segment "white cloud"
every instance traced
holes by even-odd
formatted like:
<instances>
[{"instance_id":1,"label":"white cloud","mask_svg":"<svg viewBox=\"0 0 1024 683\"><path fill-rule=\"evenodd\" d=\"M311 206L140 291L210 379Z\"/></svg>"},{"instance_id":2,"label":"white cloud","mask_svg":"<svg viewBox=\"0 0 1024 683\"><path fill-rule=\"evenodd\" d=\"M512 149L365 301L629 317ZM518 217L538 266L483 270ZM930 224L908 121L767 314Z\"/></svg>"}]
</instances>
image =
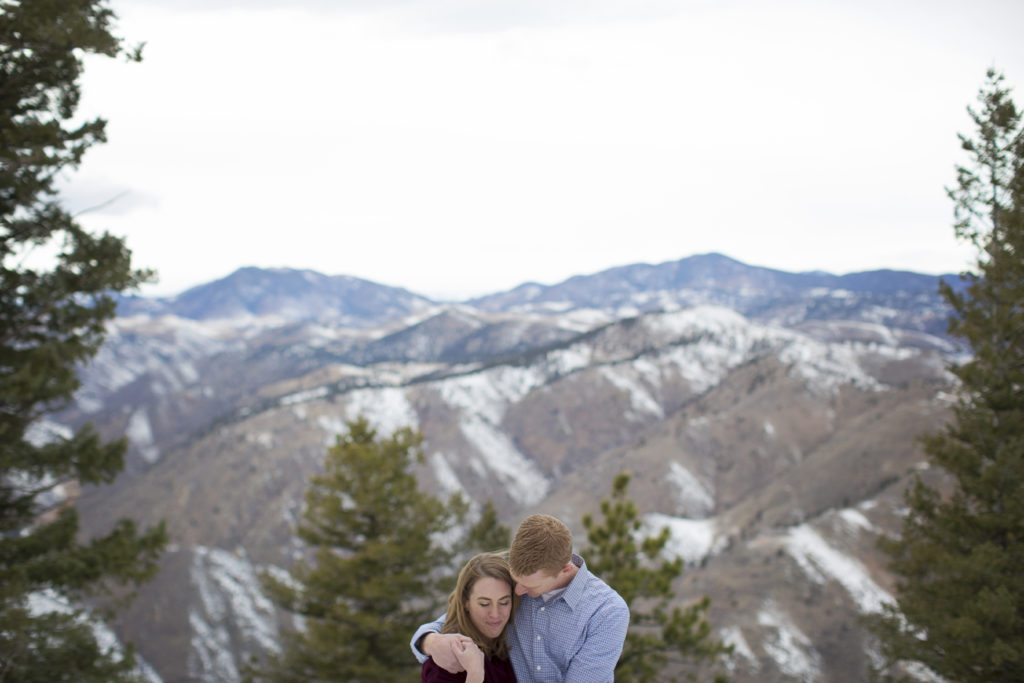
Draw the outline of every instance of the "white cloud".
<instances>
[{"instance_id":1,"label":"white cloud","mask_svg":"<svg viewBox=\"0 0 1024 683\"><path fill-rule=\"evenodd\" d=\"M993 62L1015 83L1024 80L1024 47L1008 27L1021 25L1024 10L1011 2L963 5L786 2L781 4L628 2L348 2L161 3L127 0L114 5L129 41L147 40L146 60L138 65L93 60L87 75L83 113L108 117L110 143L91 152L68 192L77 209L129 193L109 207L82 216L87 225L126 234L140 264L159 269L164 293L226 274L241 265L309 267L330 274L346 273L428 294L491 292L530 280L548 283L623 263L664 261L717 250L756 265L841 272L888 266L933 272L961 269L967 251L955 243L944 186L952 182L958 131L970 130L964 111Z\"/></svg>"}]
</instances>

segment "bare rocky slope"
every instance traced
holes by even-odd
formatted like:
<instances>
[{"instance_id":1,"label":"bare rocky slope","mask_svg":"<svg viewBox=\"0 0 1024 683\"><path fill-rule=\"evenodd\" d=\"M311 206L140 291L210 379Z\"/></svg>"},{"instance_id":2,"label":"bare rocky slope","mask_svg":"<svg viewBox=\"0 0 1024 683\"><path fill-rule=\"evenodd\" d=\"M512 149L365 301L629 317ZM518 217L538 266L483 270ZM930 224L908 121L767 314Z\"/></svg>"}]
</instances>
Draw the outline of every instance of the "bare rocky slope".
<instances>
[{"instance_id":1,"label":"bare rocky slope","mask_svg":"<svg viewBox=\"0 0 1024 683\"><path fill-rule=\"evenodd\" d=\"M670 553L685 557L689 568L676 587L681 602L711 595L713 627L737 649L728 666L735 681L863 681L878 649L857 620L891 598L892 582L874 539L899 528L903 488L924 466L917 435L943 424L954 388L944 366L958 350L936 331L947 311L916 275L902 273L833 281L819 274L768 279L765 292L750 289L765 274L714 254L689 262L701 275L684 276L688 260L663 265L675 279L636 277L660 267L638 266L592 276L607 291L605 307L581 282L461 304L438 304L396 289L374 289L381 312L364 305L359 321L294 305L274 274L246 272L248 313L217 303L205 317L199 295L187 297L193 318L174 312L173 302L137 303L112 325L109 341L89 369L75 407L59 417L69 425L91 418L106 434L128 433L132 443L128 472L109 487L85 491L79 502L88 531L102 530L122 515L147 523L167 519L173 541L160 573L115 625L164 681L232 681L249 656L277 648L279 630L292 624L259 593L258 570L282 571L302 550L292 535L307 478L320 467L327 448L356 416L365 415L383 434L407 424L423 431L425 460L418 474L422 486L443 494L460 491L478 507L490 499L509 527L536 510L566 519L585 547L580 519L608 495L616 472L632 472L630 492L651 528L671 527ZM304 298L311 282L337 287L340 281L278 272ZM217 302L238 301L228 281L205 286ZM273 293L273 305L261 301L253 281Z\"/></svg>"}]
</instances>

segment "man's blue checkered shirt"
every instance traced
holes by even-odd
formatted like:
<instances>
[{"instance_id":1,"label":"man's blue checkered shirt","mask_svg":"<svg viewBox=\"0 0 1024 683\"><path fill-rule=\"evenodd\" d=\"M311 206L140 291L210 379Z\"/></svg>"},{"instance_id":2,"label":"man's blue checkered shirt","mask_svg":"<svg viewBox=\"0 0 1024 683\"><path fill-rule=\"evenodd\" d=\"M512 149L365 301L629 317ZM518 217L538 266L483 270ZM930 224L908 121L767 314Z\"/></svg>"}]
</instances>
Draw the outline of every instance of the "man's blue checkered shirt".
<instances>
[{"instance_id":1,"label":"man's blue checkered shirt","mask_svg":"<svg viewBox=\"0 0 1024 683\"><path fill-rule=\"evenodd\" d=\"M508 633L511 659L519 683L532 681L536 683L603 683L614 680L614 668L621 653L629 622L629 610L622 597L600 579L589 572L582 558L574 554L572 560L580 570L561 594L546 604L542 597L534 598L524 595ZM413 651L421 663L427 658L414 647L419 638L429 632L440 632L444 619L443 615L437 621L421 626L414 635L411 642Z\"/></svg>"}]
</instances>

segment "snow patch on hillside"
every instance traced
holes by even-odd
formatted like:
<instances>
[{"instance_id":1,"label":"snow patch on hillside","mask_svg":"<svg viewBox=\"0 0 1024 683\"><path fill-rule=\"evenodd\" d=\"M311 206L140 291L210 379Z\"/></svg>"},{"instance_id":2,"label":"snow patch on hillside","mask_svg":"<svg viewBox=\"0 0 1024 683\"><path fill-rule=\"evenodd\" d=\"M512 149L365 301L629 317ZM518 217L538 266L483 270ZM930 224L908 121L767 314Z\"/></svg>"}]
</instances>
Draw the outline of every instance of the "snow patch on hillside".
<instances>
[{"instance_id":1,"label":"snow patch on hillside","mask_svg":"<svg viewBox=\"0 0 1024 683\"><path fill-rule=\"evenodd\" d=\"M193 608L189 610L189 623L192 633L190 644L191 648L188 660L188 669L190 678L203 683L217 683L224 681L240 680L240 674L230 650L231 640L227 629L223 624L211 625L204 620L197 610Z\"/></svg>"},{"instance_id":2,"label":"snow patch on hillside","mask_svg":"<svg viewBox=\"0 0 1024 683\"><path fill-rule=\"evenodd\" d=\"M857 560L833 548L813 529L805 523L791 530L787 535L784 546L808 577L822 585L829 579L838 581L847 591L863 613L876 613L882 611L882 604L894 602L892 596L875 583L864 566Z\"/></svg>"},{"instance_id":3,"label":"snow patch on hillside","mask_svg":"<svg viewBox=\"0 0 1024 683\"><path fill-rule=\"evenodd\" d=\"M50 443L61 440L70 439L73 435L73 431L68 427L59 423L44 418L36 421L30 424L25 433L25 439L32 445L38 448Z\"/></svg>"},{"instance_id":4,"label":"snow patch on hillside","mask_svg":"<svg viewBox=\"0 0 1024 683\"><path fill-rule=\"evenodd\" d=\"M747 352L722 347L717 343L704 340L683 346L672 347L660 354L660 359L667 363L675 365L680 376L689 383L690 387L694 393L703 393L720 382L731 369L745 360Z\"/></svg>"},{"instance_id":5,"label":"snow patch on hillside","mask_svg":"<svg viewBox=\"0 0 1024 683\"><path fill-rule=\"evenodd\" d=\"M875 527L860 510L850 508L846 508L837 513L842 521L850 531L874 531Z\"/></svg>"},{"instance_id":6,"label":"snow patch on hillside","mask_svg":"<svg viewBox=\"0 0 1024 683\"><path fill-rule=\"evenodd\" d=\"M328 395L330 390L329 387L322 386L307 390L293 393L282 397L279 401L279 405L286 406L310 402L324 397Z\"/></svg>"},{"instance_id":7,"label":"snow patch on hillside","mask_svg":"<svg viewBox=\"0 0 1024 683\"><path fill-rule=\"evenodd\" d=\"M132 414L126 429L126 435L144 459L150 464L156 463L160 456L159 449L153 445L154 440L151 426L146 409L139 409Z\"/></svg>"},{"instance_id":8,"label":"snow patch on hillside","mask_svg":"<svg viewBox=\"0 0 1024 683\"><path fill-rule=\"evenodd\" d=\"M801 335L781 350L779 357L785 363L791 364L794 372L805 380L811 389L827 395L834 394L842 385L853 384L863 389L872 390L880 390L883 386L861 368L858 361L860 354L855 345L846 343L836 344L826 344Z\"/></svg>"},{"instance_id":9,"label":"snow patch on hillside","mask_svg":"<svg viewBox=\"0 0 1024 683\"><path fill-rule=\"evenodd\" d=\"M451 406L467 414L477 414L493 424L500 424L509 404L519 401L536 388L543 384L544 377L538 370L531 368L501 366L484 371L443 380L437 384L437 388L443 399Z\"/></svg>"},{"instance_id":10,"label":"snow patch on hillside","mask_svg":"<svg viewBox=\"0 0 1024 683\"><path fill-rule=\"evenodd\" d=\"M615 387L627 393L630 398L630 404L635 410L652 415L659 419L664 418L664 411L660 405L637 379L627 375L632 374L630 366L615 365L617 366L600 366L599 371L604 378Z\"/></svg>"},{"instance_id":11,"label":"snow patch on hillside","mask_svg":"<svg viewBox=\"0 0 1024 683\"><path fill-rule=\"evenodd\" d=\"M35 496L35 504L41 509L53 507L65 500L77 489L77 483L58 483L56 478L50 473L44 473L40 477L22 469L11 469L0 475L0 484L11 493L20 495L34 489L41 492ZM25 431L25 440L37 449L55 442L73 438L74 432L66 426L44 418L31 423Z\"/></svg>"},{"instance_id":12,"label":"snow patch on hillside","mask_svg":"<svg viewBox=\"0 0 1024 683\"><path fill-rule=\"evenodd\" d=\"M242 660L257 652L279 652L278 633L273 604L261 593L257 568L245 557L221 549L198 546L193 549L190 579L199 596L199 605L190 607L189 618L193 632L190 674L204 681L238 680L238 671L236 663L230 653L236 650ZM237 630L237 643L228 628L229 623Z\"/></svg>"},{"instance_id":13,"label":"snow patch on hillside","mask_svg":"<svg viewBox=\"0 0 1024 683\"><path fill-rule=\"evenodd\" d=\"M463 486L454 470L451 466L446 455L440 452L436 452L430 456L429 462L435 479L443 492L449 495L456 493L460 493L467 499L471 499L471 497Z\"/></svg>"},{"instance_id":14,"label":"snow patch on hillside","mask_svg":"<svg viewBox=\"0 0 1024 683\"><path fill-rule=\"evenodd\" d=\"M927 683L950 683L947 679L939 675L924 665L917 662L909 662L904 664L907 673L918 680Z\"/></svg>"},{"instance_id":15,"label":"snow patch on hillside","mask_svg":"<svg viewBox=\"0 0 1024 683\"><path fill-rule=\"evenodd\" d=\"M244 348L244 342L238 335L237 329L169 316L154 319L139 316L130 318L118 318L108 324L105 342L91 362L81 370L82 387L74 396L79 407L88 414L102 410L104 399L112 393L148 374L151 378L153 392L158 395L175 392L198 382L202 376L195 363L221 352Z\"/></svg>"},{"instance_id":16,"label":"snow patch on hillside","mask_svg":"<svg viewBox=\"0 0 1024 683\"><path fill-rule=\"evenodd\" d=\"M878 390L882 386L861 367L860 359L870 354L900 361L920 354L919 350L895 347L898 341L890 334L878 338L888 343L825 343L800 332L753 323L733 310L712 306L700 306L678 312L647 316L642 320L661 346L673 344L660 354L665 359L676 364L682 377L688 381L695 392L703 392L715 385L732 369L762 353L777 352L782 361L792 365L794 372L820 393L831 394L844 384L853 384L867 390Z\"/></svg>"},{"instance_id":17,"label":"snow patch on hillside","mask_svg":"<svg viewBox=\"0 0 1024 683\"><path fill-rule=\"evenodd\" d=\"M328 447L333 447L337 441L337 437L347 433L348 429L345 419L343 417L334 415L321 415L316 418L316 424L324 431L325 435L323 443Z\"/></svg>"},{"instance_id":18,"label":"snow patch on hillside","mask_svg":"<svg viewBox=\"0 0 1024 683\"><path fill-rule=\"evenodd\" d=\"M612 318L606 312L595 309L584 309L575 309L564 314L559 318L558 323L561 328L580 332L585 332L612 321Z\"/></svg>"},{"instance_id":19,"label":"snow patch on hillside","mask_svg":"<svg viewBox=\"0 0 1024 683\"><path fill-rule=\"evenodd\" d=\"M713 512L715 504L714 492L703 484L688 470L678 462L671 462L666 477L668 481L679 489L679 506L688 516L698 518L705 518Z\"/></svg>"},{"instance_id":20,"label":"snow patch on hillside","mask_svg":"<svg viewBox=\"0 0 1024 683\"><path fill-rule=\"evenodd\" d=\"M345 412L347 420L352 421L361 416L366 418L373 428L377 430L379 436L390 436L405 426L415 430L419 429L418 415L408 399L404 388L395 387L364 389L353 391L346 395L347 401Z\"/></svg>"},{"instance_id":21,"label":"snow patch on hillside","mask_svg":"<svg viewBox=\"0 0 1024 683\"><path fill-rule=\"evenodd\" d=\"M775 662L782 673L797 680L809 683L821 679L821 655L813 647L812 642L770 598L763 605L757 616L758 623L764 628L762 646L765 651Z\"/></svg>"},{"instance_id":22,"label":"snow patch on hillside","mask_svg":"<svg viewBox=\"0 0 1024 683\"><path fill-rule=\"evenodd\" d=\"M111 657L115 661L122 661L124 652L123 647L116 634L99 618L89 618L88 614L71 604L62 596L50 589L31 593L27 597L27 606L29 614L36 616L53 613L68 615L78 613L74 621L88 626L92 632L100 651ZM162 683L162 679L156 672L141 656L136 653L136 671L146 683Z\"/></svg>"},{"instance_id":23,"label":"snow patch on hillside","mask_svg":"<svg viewBox=\"0 0 1024 683\"><path fill-rule=\"evenodd\" d=\"M726 661L726 667L732 674L736 667L736 658L741 657L747 661L751 669L755 672L759 671L760 667L760 663L746 640L740 627L734 625L725 627L720 630L720 636L722 641L725 645L733 647L733 656Z\"/></svg>"},{"instance_id":24,"label":"snow patch on hillside","mask_svg":"<svg viewBox=\"0 0 1024 683\"><path fill-rule=\"evenodd\" d=\"M553 351L547 354L545 361L545 371L549 377L558 377L565 376L589 366L593 361L593 349L585 344L576 344L567 348Z\"/></svg>"},{"instance_id":25,"label":"snow patch on hillside","mask_svg":"<svg viewBox=\"0 0 1024 683\"><path fill-rule=\"evenodd\" d=\"M634 372L636 372L640 380L646 382L649 386L658 387L662 385L664 378L663 368L658 364L653 362L651 358L640 357L633 360L630 364Z\"/></svg>"},{"instance_id":26,"label":"snow patch on hillside","mask_svg":"<svg viewBox=\"0 0 1024 683\"><path fill-rule=\"evenodd\" d=\"M520 452L506 434L477 415L466 415L460 422L461 431L468 441L477 451L486 467L496 474L507 485L509 495L524 506L539 503L547 494L551 485L534 463Z\"/></svg>"},{"instance_id":27,"label":"snow patch on hillside","mask_svg":"<svg viewBox=\"0 0 1024 683\"><path fill-rule=\"evenodd\" d=\"M44 473L41 477L37 477L30 473L23 470L11 470L0 476L0 484L11 494L21 495L33 490L41 491L35 498L35 503L39 509L45 509L53 507L73 496L78 487L76 482L59 483L51 473Z\"/></svg>"},{"instance_id":28,"label":"snow patch on hillside","mask_svg":"<svg viewBox=\"0 0 1024 683\"><path fill-rule=\"evenodd\" d=\"M650 333L666 340L672 340L690 337L697 335L734 336L745 328L749 328L751 324L740 314L730 309L714 306L696 306L691 308L669 313L645 316L644 323Z\"/></svg>"},{"instance_id":29,"label":"snow patch on hillside","mask_svg":"<svg viewBox=\"0 0 1024 683\"><path fill-rule=\"evenodd\" d=\"M659 513L651 513L644 517L643 534L648 535L657 535L663 527L669 527L670 537L663 552L671 557L680 557L690 564L698 562L719 548L720 538L716 544L717 522L713 519L695 520L669 516Z\"/></svg>"},{"instance_id":30,"label":"snow patch on hillside","mask_svg":"<svg viewBox=\"0 0 1024 683\"><path fill-rule=\"evenodd\" d=\"M694 392L701 393L718 384L728 372L765 350L780 347L788 334L783 330L777 330L752 323L736 312L723 308L702 306L670 314L652 316L646 323L653 334L663 337L664 350L658 356L663 362L675 365L681 377L689 383Z\"/></svg>"}]
</instances>

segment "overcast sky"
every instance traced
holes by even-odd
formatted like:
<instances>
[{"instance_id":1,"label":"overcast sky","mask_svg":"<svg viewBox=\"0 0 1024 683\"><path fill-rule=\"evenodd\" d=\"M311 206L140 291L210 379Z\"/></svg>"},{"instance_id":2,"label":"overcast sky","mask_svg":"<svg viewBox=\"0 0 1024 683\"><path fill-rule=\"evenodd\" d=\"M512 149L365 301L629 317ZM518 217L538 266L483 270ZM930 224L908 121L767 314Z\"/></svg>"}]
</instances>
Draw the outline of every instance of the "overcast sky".
<instances>
[{"instance_id":1,"label":"overcast sky","mask_svg":"<svg viewBox=\"0 0 1024 683\"><path fill-rule=\"evenodd\" d=\"M965 112L991 65L1004 71L1011 86L1024 85L1024 1L856 1L462 0L111 0L128 42L146 41L143 63L90 59L81 113L107 117L109 142L93 149L67 184L64 200L86 226L125 235L139 265L157 269L161 281L144 292L166 295L228 274L243 265L296 267L360 277L444 299L501 291L530 280L552 285L574 275L637 262L658 263L715 250L756 266L841 273L888 267L936 274L963 269L970 253L953 238L951 203L945 195L960 156L956 133L972 131Z\"/></svg>"}]
</instances>

